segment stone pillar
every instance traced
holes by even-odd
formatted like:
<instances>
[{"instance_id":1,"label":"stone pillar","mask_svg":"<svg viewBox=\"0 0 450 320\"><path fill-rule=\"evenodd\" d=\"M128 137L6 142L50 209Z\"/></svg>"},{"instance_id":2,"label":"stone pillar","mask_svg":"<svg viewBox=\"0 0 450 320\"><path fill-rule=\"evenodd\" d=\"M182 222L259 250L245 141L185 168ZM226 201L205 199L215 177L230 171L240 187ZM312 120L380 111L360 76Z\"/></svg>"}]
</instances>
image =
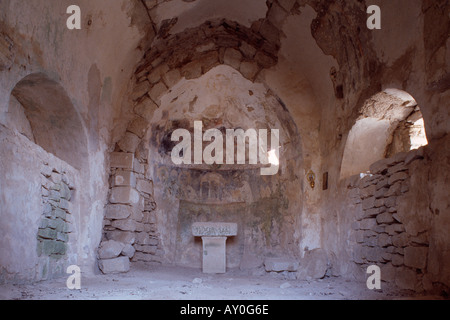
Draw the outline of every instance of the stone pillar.
<instances>
[{"instance_id":1,"label":"stone pillar","mask_svg":"<svg viewBox=\"0 0 450 320\"><path fill-rule=\"evenodd\" d=\"M203 247L203 273L214 274L222 273L226 273L226 243L227 237L202 237Z\"/></svg>"}]
</instances>

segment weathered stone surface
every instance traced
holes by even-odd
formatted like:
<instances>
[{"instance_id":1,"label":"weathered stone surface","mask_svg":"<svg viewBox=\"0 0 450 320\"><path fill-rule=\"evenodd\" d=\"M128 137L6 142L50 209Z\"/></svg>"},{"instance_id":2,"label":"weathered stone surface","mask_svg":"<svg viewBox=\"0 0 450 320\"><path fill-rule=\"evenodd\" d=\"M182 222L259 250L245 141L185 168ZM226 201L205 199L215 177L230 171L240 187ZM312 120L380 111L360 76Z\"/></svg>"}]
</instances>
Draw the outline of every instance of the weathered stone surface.
<instances>
[{"instance_id":1,"label":"weathered stone surface","mask_svg":"<svg viewBox=\"0 0 450 320\"><path fill-rule=\"evenodd\" d=\"M144 81L138 84L137 84L131 96L131 99L136 100L147 94L151 87L150 83L148 81Z\"/></svg>"},{"instance_id":2,"label":"weathered stone surface","mask_svg":"<svg viewBox=\"0 0 450 320\"><path fill-rule=\"evenodd\" d=\"M395 182L404 180L408 178L410 176L405 172L397 172L390 177L388 181L389 183L389 185L393 185Z\"/></svg>"},{"instance_id":3,"label":"weathered stone surface","mask_svg":"<svg viewBox=\"0 0 450 320\"><path fill-rule=\"evenodd\" d=\"M122 243L112 240L108 240L110 241L106 241L102 242L101 246L100 246L98 254L100 259L110 259L118 257L121 253L126 244Z\"/></svg>"},{"instance_id":4,"label":"weathered stone surface","mask_svg":"<svg viewBox=\"0 0 450 320\"><path fill-rule=\"evenodd\" d=\"M300 264L299 269L297 273L297 279L301 280L316 279L320 279L324 277L328 269L328 258L326 252L322 249L315 249L305 253L305 256L300 260Z\"/></svg>"},{"instance_id":5,"label":"weathered stone surface","mask_svg":"<svg viewBox=\"0 0 450 320\"><path fill-rule=\"evenodd\" d=\"M295 272L297 271L299 267L299 263L298 262L291 259L277 258L266 258L264 262L265 270L268 272L282 272L286 271L291 272Z\"/></svg>"},{"instance_id":6,"label":"weathered stone surface","mask_svg":"<svg viewBox=\"0 0 450 320\"><path fill-rule=\"evenodd\" d=\"M110 203L115 204L137 204L139 201L139 194L134 188L128 187L115 187L111 189Z\"/></svg>"},{"instance_id":7,"label":"weathered stone surface","mask_svg":"<svg viewBox=\"0 0 450 320\"><path fill-rule=\"evenodd\" d=\"M146 97L146 98L139 102L134 109L134 112L146 120L149 121L153 118L154 112L158 109L158 105L154 102L151 100L149 96Z\"/></svg>"},{"instance_id":8,"label":"weathered stone surface","mask_svg":"<svg viewBox=\"0 0 450 320\"><path fill-rule=\"evenodd\" d=\"M374 228L377 224L377 223L376 219L372 219L374 218L370 219L365 219L361 221L360 228L363 230L370 230Z\"/></svg>"},{"instance_id":9,"label":"weathered stone surface","mask_svg":"<svg viewBox=\"0 0 450 320\"><path fill-rule=\"evenodd\" d=\"M202 65L200 61L192 61L184 66L181 70L181 75L187 79L188 80L197 78L201 76L202 74Z\"/></svg>"},{"instance_id":10,"label":"weathered stone surface","mask_svg":"<svg viewBox=\"0 0 450 320\"><path fill-rule=\"evenodd\" d=\"M428 248L426 247L406 247L404 250L404 263L406 266L418 269L425 269L427 261Z\"/></svg>"},{"instance_id":11,"label":"weathered stone surface","mask_svg":"<svg viewBox=\"0 0 450 320\"><path fill-rule=\"evenodd\" d=\"M242 62L240 66L240 71L243 76L248 79L253 81L258 73L259 72L259 68L255 63L251 62L245 62L247 61L243 62Z\"/></svg>"},{"instance_id":12,"label":"weathered stone surface","mask_svg":"<svg viewBox=\"0 0 450 320\"><path fill-rule=\"evenodd\" d=\"M394 220L392 216L393 215L388 212L386 212L379 215L378 215L376 219L379 224L390 224L394 222Z\"/></svg>"},{"instance_id":13,"label":"weathered stone surface","mask_svg":"<svg viewBox=\"0 0 450 320\"><path fill-rule=\"evenodd\" d=\"M130 269L130 261L128 257L123 256L113 259L99 260L99 267L101 271L105 274L124 273L128 272Z\"/></svg>"},{"instance_id":14,"label":"weathered stone surface","mask_svg":"<svg viewBox=\"0 0 450 320\"><path fill-rule=\"evenodd\" d=\"M392 237L392 241L394 246L399 247L405 247L407 246L409 242L409 238L407 234L406 233L403 233L396 235Z\"/></svg>"},{"instance_id":15,"label":"weathered stone surface","mask_svg":"<svg viewBox=\"0 0 450 320\"><path fill-rule=\"evenodd\" d=\"M237 236L237 223L221 223L201 222L192 224L192 233L194 236L201 237L207 236L208 237L213 237L215 236L220 237Z\"/></svg>"},{"instance_id":16,"label":"weathered stone surface","mask_svg":"<svg viewBox=\"0 0 450 320\"><path fill-rule=\"evenodd\" d=\"M181 79L182 78L181 73L179 69L173 69L163 75L162 77L165 84L170 88L179 82Z\"/></svg>"},{"instance_id":17,"label":"weathered stone surface","mask_svg":"<svg viewBox=\"0 0 450 320\"><path fill-rule=\"evenodd\" d=\"M134 244L135 242L136 237L135 233L117 230L118 231L110 231L106 232L106 238L110 240L114 240L122 243L129 244Z\"/></svg>"},{"instance_id":18,"label":"weathered stone surface","mask_svg":"<svg viewBox=\"0 0 450 320\"><path fill-rule=\"evenodd\" d=\"M114 176L114 180L113 185L114 187L119 186L126 186L135 187L136 185L136 179L135 175L132 171L128 170L117 170Z\"/></svg>"},{"instance_id":19,"label":"weathered stone surface","mask_svg":"<svg viewBox=\"0 0 450 320\"><path fill-rule=\"evenodd\" d=\"M109 204L106 208L105 214L105 218L110 219L115 219L113 220L120 219L127 219L132 213L132 209L131 207L127 205L115 204Z\"/></svg>"},{"instance_id":20,"label":"weathered stone surface","mask_svg":"<svg viewBox=\"0 0 450 320\"><path fill-rule=\"evenodd\" d=\"M237 70L239 70L242 58L242 53L237 50L232 48L228 48L225 50L224 57L224 63L232 67Z\"/></svg>"},{"instance_id":21,"label":"weathered stone surface","mask_svg":"<svg viewBox=\"0 0 450 320\"><path fill-rule=\"evenodd\" d=\"M383 234L380 234L378 239L378 243L377 243L379 247L387 247L392 245L392 237L385 233L381 233Z\"/></svg>"},{"instance_id":22,"label":"weathered stone surface","mask_svg":"<svg viewBox=\"0 0 450 320\"><path fill-rule=\"evenodd\" d=\"M159 106L161 103L161 99L163 95L167 92L167 88L165 84L163 82L159 82L153 86L148 93L151 99Z\"/></svg>"},{"instance_id":23,"label":"weathered stone surface","mask_svg":"<svg viewBox=\"0 0 450 320\"><path fill-rule=\"evenodd\" d=\"M131 259L134 255L136 251L135 252L135 248L130 244L126 244L122 250L121 254Z\"/></svg>"},{"instance_id":24,"label":"weathered stone surface","mask_svg":"<svg viewBox=\"0 0 450 320\"><path fill-rule=\"evenodd\" d=\"M132 170L133 166L134 155L131 153L116 152L112 152L110 155L110 166L113 168L119 168Z\"/></svg>"},{"instance_id":25,"label":"weathered stone surface","mask_svg":"<svg viewBox=\"0 0 450 320\"><path fill-rule=\"evenodd\" d=\"M132 121L128 127L127 130L142 139L149 125L148 121L144 118L142 117L138 117Z\"/></svg>"},{"instance_id":26,"label":"weathered stone surface","mask_svg":"<svg viewBox=\"0 0 450 320\"><path fill-rule=\"evenodd\" d=\"M140 192L142 192L150 195L153 194L153 182L148 180L139 179L137 182L136 189Z\"/></svg>"},{"instance_id":27,"label":"weathered stone surface","mask_svg":"<svg viewBox=\"0 0 450 320\"><path fill-rule=\"evenodd\" d=\"M123 231L129 231L133 232L136 231L136 221L135 221L131 219L127 219L123 220L116 220L111 223L112 227L116 228Z\"/></svg>"},{"instance_id":28,"label":"weathered stone surface","mask_svg":"<svg viewBox=\"0 0 450 320\"><path fill-rule=\"evenodd\" d=\"M408 290L415 290L417 283L417 279L416 272L408 268L399 268L396 270L395 281L396 285L401 289Z\"/></svg>"}]
</instances>

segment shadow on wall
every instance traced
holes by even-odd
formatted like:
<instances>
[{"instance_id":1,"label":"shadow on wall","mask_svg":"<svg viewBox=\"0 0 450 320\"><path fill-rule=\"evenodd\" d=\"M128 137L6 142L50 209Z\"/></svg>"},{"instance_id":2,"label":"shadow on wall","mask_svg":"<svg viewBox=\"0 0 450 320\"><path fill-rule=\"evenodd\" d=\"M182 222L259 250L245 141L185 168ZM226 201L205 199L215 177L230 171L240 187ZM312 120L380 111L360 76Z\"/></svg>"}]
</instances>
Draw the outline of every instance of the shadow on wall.
<instances>
[{"instance_id":1,"label":"shadow on wall","mask_svg":"<svg viewBox=\"0 0 450 320\"><path fill-rule=\"evenodd\" d=\"M86 148L87 144L86 137L81 120L66 92L61 85L41 73L29 75L17 83L11 94L11 100L9 109L9 113L13 115L13 125L18 131L26 136L32 141L40 146L45 150L71 165L76 169L80 169L86 164L87 154Z\"/></svg>"}]
</instances>

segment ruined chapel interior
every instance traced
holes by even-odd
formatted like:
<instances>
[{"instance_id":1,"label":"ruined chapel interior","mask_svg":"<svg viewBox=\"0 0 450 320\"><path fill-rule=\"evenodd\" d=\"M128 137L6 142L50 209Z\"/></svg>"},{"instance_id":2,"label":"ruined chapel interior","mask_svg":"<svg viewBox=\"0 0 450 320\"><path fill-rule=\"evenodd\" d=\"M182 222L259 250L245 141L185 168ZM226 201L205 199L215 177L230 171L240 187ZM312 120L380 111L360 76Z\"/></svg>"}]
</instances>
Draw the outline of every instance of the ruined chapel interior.
<instances>
[{"instance_id":1,"label":"ruined chapel interior","mask_svg":"<svg viewBox=\"0 0 450 320\"><path fill-rule=\"evenodd\" d=\"M127 276L139 266L142 279L152 278L152 270L194 270L202 278L202 238L192 236L192 224L199 222L237 223L237 235L226 240L226 272L287 280L292 288L303 281L342 279L366 287L367 267L374 265L380 267L382 286L415 294L449 295L450 279L450 4L448 0L242 0L106 0L48 1L0 0L0 286L41 284L68 278L67 267L77 265L85 277ZM194 133L194 121L202 121L204 131L214 129L224 133L229 129L279 130L278 171L275 175L260 175L263 164L249 164L249 140L245 164L175 164L170 154L177 143L171 137L177 128ZM67 9L74 1L81 8L81 29L69 29ZM367 7L375 4L381 8L381 29L369 29Z\"/></svg>"}]
</instances>

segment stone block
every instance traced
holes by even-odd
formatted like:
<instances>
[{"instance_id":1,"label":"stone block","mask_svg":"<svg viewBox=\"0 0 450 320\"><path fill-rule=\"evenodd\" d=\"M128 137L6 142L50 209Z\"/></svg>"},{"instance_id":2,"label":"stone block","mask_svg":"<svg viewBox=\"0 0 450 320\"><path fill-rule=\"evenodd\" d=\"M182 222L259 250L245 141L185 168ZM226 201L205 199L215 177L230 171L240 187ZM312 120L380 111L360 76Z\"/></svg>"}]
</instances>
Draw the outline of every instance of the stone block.
<instances>
[{"instance_id":1,"label":"stone block","mask_svg":"<svg viewBox=\"0 0 450 320\"><path fill-rule=\"evenodd\" d=\"M115 204L110 204L106 206L105 218L108 219L115 219L113 220L127 219L132 213L132 207L128 206L129 205Z\"/></svg>"},{"instance_id":2,"label":"stone block","mask_svg":"<svg viewBox=\"0 0 450 320\"><path fill-rule=\"evenodd\" d=\"M116 220L111 223L111 226L117 229L124 231L128 231L132 232L136 231L136 223L134 220L130 219L127 219L123 220Z\"/></svg>"},{"instance_id":3,"label":"stone block","mask_svg":"<svg viewBox=\"0 0 450 320\"><path fill-rule=\"evenodd\" d=\"M214 67L218 65L219 65L219 53L216 51L211 51L206 53L202 54L200 60L202 64L202 74L206 73Z\"/></svg>"},{"instance_id":4,"label":"stone block","mask_svg":"<svg viewBox=\"0 0 450 320\"><path fill-rule=\"evenodd\" d=\"M392 236L397 234L400 233L404 232L405 230L404 226L401 224L399 224L395 223L397 224L392 224L388 226L386 226L386 229L385 229L388 234Z\"/></svg>"},{"instance_id":5,"label":"stone block","mask_svg":"<svg viewBox=\"0 0 450 320\"><path fill-rule=\"evenodd\" d=\"M386 198L384 200L384 205L389 208L396 207L397 199L398 198L394 196L390 196L392 197Z\"/></svg>"},{"instance_id":6,"label":"stone block","mask_svg":"<svg viewBox=\"0 0 450 320\"><path fill-rule=\"evenodd\" d=\"M255 55L255 60L258 64L260 66L265 69L269 68L273 66L277 63L277 60L274 58L260 51Z\"/></svg>"},{"instance_id":7,"label":"stone block","mask_svg":"<svg viewBox=\"0 0 450 320\"><path fill-rule=\"evenodd\" d=\"M141 139L143 138L149 125L148 121L144 118L142 117L138 117L135 119L128 125L127 130L128 131L134 134L140 138Z\"/></svg>"},{"instance_id":8,"label":"stone block","mask_svg":"<svg viewBox=\"0 0 450 320\"><path fill-rule=\"evenodd\" d=\"M401 190L402 188L402 184L400 181L391 186L385 194L385 197L398 196L402 194Z\"/></svg>"},{"instance_id":9,"label":"stone block","mask_svg":"<svg viewBox=\"0 0 450 320\"><path fill-rule=\"evenodd\" d=\"M134 173L130 170L117 170L114 176L113 182L113 186L115 187L126 186L135 187L136 185L136 178Z\"/></svg>"},{"instance_id":10,"label":"stone block","mask_svg":"<svg viewBox=\"0 0 450 320\"><path fill-rule=\"evenodd\" d=\"M403 233L393 236L392 237L392 241L394 246L400 248L406 247L407 246L409 242L409 238L407 234L404 231Z\"/></svg>"},{"instance_id":11,"label":"stone block","mask_svg":"<svg viewBox=\"0 0 450 320\"><path fill-rule=\"evenodd\" d=\"M135 242L136 236L134 232L130 232L117 230L115 231L110 231L106 232L106 238L109 240L113 240L127 244L134 244Z\"/></svg>"},{"instance_id":12,"label":"stone block","mask_svg":"<svg viewBox=\"0 0 450 320\"><path fill-rule=\"evenodd\" d=\"M212 274L220 274L226 272L226 242L227 238L226 236L222 237L215 236L213 237L202 237L203 249L203 273Z\"/></svg>"},{"instance_id":13,"label":"stone block","mask_svg":"<svg viewBox=\"0 0 450 320\"><path fill-rule=\"evenodd\" d=\"M382 159L370 165L369 169L372 174L380 174L387 169L388 169L388 159Z\"/></svg>"},{"instance_id":14,"label":"stone block","mask_svg":"<svg viewBox=\"0 0 450 320\"><path fill-rule=\"evenodd\" d=\"M398 254L392 254L391 257L391 262L393 266L402 266L404 262L404 257L402 255Z\"/></svg>"},{"instance_id":15,"label":"stone block","mask_svg":"<svg viewBox=\"0 0 450 320\"><path fill-rule=\"evenodd\" d=\"M126 244L121 253L123 255L131 259L134 255L136 251L135 250L133 246L129 244Z\"/></svg>"},{"instance_id":16,"label":"stone block","mask_svg":"<svg viewBox=\"0 0 450 320\"><path fill-rule=\"evenodd\" d=\"M363 249L363 253L365 258L368 262L375 263L382 261L383 259L382 257L383 251L381 248L375 247L364 247Z\"/></svg>"},{"instance_id":17,"label":"stone block","mask_svg":"<svg viewBox=\"0 0 450 320\"><path fill-rule=\"evenodd\" d=\"M143 81L136 85L131 95L131 99L135 101L137 100L149 92L151 86L149 82L147 81Z\"/></svg>"},{"instance_id":18,"label":"stone block","mask_svg":"<svg viewBox=\"0 0 450 320\"><path fill-rule=\"evenodd\" d=\"M241 63L240 67L240 71L243 76L247 79L251 81L253 81L258 73L259 72L259 68L258 65L252 62L247 62L245 61Z\"/></svg>"},{"instance_id":19,"label":"stone block","mask_svg":"<svg viewBox=\"0 0 450 320\"><path fill-rule=\"evenodd\" d=\"M378 190L377 190L374 195L376 199L379 199L385 197L385 194L390 190L387 188L382 188ZM376 189L376 186L375 187Z\"/></svg>"},{"instance_id":20,"label":"stone block","mask_svg":"<svg viewBox=\"0 0 450 320\"><path fill-rule=\"evenodd\" d=\"M155 84L159 82L164 74L168 72L169 70L169 66L166 64L162 64L158 66L151 71L147 78L151 84Z\"/></svg>"},{"instance_id":21,"label":"stone block","mask_svg":"<svg viewBox=\"0 0 450 320\"><path fill-rule=\"evenodd\" d=\"M376 221L380 224L390 224L394 222L394 220L391 213L387 212L383 212L385 213L380 214L376 217Z\"/></svg>"},{"instance_id":22,"label":"stone block","mask_svg":"<svg viewBox=\"0 0 450 320\"><path fill-rule=\"evenodd\" d=\"M149 245L134 245L136 252L140 252L148 254L155 255L157 251L157 246Z\"/></svg>"},{"instance_id":23,"label":"stone block","mask_svg":"<svg viewBox=\"0 0 450 320\"><path fill-rule=\"evenodd\" d=\"M381 209L386 207L381 207L379 208L372 208L364 211L364 218L375 218L381 213L383 209Z\"/></svg>"},{"instance_id":24,"label":"stone block","mask_svg":"<svg viewBox=\"0 0 450 320\"><path fill-rule=\"evenodd\" d=\"M228 65L237 70L239 70L242 58L242 56L241 52L235 49L231 48L227 48L225 51L224 56L224 62L227 66Z\"/></svg>"},{"instance_id":25,"label":"stone block","mask_svg":"<svg viewBox=\"0 0 450 320\"><path fill-rule=\"evenodd\" d=\"M125 246L125 244L123 243L112 240L102 242L101 246L100 246L98 254L100 259L110 259L118 257L121 253Z\"/></svg>"},{"instance_id":26,"label":"stone block","mask_svg":"<svg viewBox=\"0 0 450 320\"><path fill-rule=\"evenodd\" d=\"M281 7L277 2L273 2L271 7L268 13L268 20L275 26L282 26L288 14L288 12Z\"/></svg>"},{"instance_id":27,"label":"stone block","mask_svg":"<svg viewBox=\"0 0 450 320\"><path fill-rule=\"evenodd\" d=\"M163 75L162 77L165 84L170 88L177 84L181 79L182 78L181 73L179 69L173 69Z\"/></svg>"},{"instance_id":28,"label":"stone block","mask_svg":"<svg viewBox=\"0 0 450 320\"><path fill-rule=\"evenodd\" d=\"M388 172L387 174L390 175L394 174L398 172L407 171L408 169L408 167L402 162L395 165L396 166L389 167Z\"/></svg>"},{"instance_id":29,"label":"stone block","mask_svg":"<svg viewBox=\"0 0 450 320\"><path fill-rule=\"evenodd\" d=\"M363 230L370 230L374 228L377 224L377 223L376 219L372 218L370 219L366 219L362 220L360 224L360 228Z\"/></svg>"},{"instance_id":30,"label":"stone block","mask_svg":"<svg viewBox=\"0 0 450 320\"><path fill-rule=\"evenodd\" d=\"M133 261L154 262L156 258L155 256L151 254L147 254L142 252L136 252L133 258Z\"/></svg>"},{"instance_id":31,"label":"stone block","mask_svg":"<svg viewBox=\"0 0 450 320\"><path fill-rule=\"evenodd\" d=\"M135 153L136 150L141 140L138 136L130 132L126 132L122 139L121 139L117 144L122 151L128 153Z\"/></svg>"},{"instance_id":32,"label":"stone block","mask_svg":"<svg viewBox=\"0 0 450 320\"><path fill-rule=\"evenodd\" d=\"M199 78L202 74L202 65L200 61L196 60L184 65L181 71L181 75L187 79L187 80Z\"/></svg>"},{"instance_id":33,"label":"stone block","mask_svg":"<svg viewBox=\"0 0 450 320\"><path fill-rule=\"evenodd\" d=\"M199 222L192 225L192 234L197 237L220 237L237 236L237 223L221 223L203 222Z\"/></svg>"},{"instance_id":34,"label":"stone block","mask_svg":"<svg viewBox=\"0 0 450 320\"><path fill-rule=\"evenodd\" d=\"M420 148L415 150L410 151L407 155L405 159L405 165L408 165L414 161L419 159L423 159L424 158L424 154L425 148L423 147Z\"/></svg>"},{"instance_id":35,"label":"stone block","mask_svg":"<svg viewBox=\"0 0 450 320\"><path fill-rule=\"evenodd\" d=\"M392 245L392 237L385 233L381 233L378 238L378 243L376 244L380 247L387 247Z\"/></svg>"},{"instance_id":36,"label":"stone block","mask_svg":"<svg viewBox=\"0 0 450 320\"><path fill-rule=\"evenodd\" d=\"M62 220L66 221L67 217L67 213L66 211L61 209L62 208L55 208L54 211L53 216L56 218L58 218Z\"/></svg>"},{"instance_id":37,"label":"stone block","mask_svg":"<svg viewBox=\"0 0 450 320\"><path fill-rule=\"evenodd\" d=\"M365 188L360 190L360 195L362 199L365 199L373 196L375 193L377 189L376 190L376 185L371 185Z\"/></svg>"},{"instance_id":38,"label":"stone block","mask_svg":"<svg viewBox=\"0 0 450 320\"><path fill-rule=\"evenodd\" d=\"M282 272L286 271L289 272L294 272L298 271L299 266L299 262L293 260L281 258L266 258L264 262L264 266L266 271L269 272Z\"/></svg>"},{"instance_id":39,"label":"stone block","mask_svg":"<svg viewBox=\"0 0 450 320\"><path fill-rule=\"evenodd\" d=\"M140 192L142 192L146 194L153 195L153 182L148 180L139 179L137 180L136 189Z\"/></svg>"},{"instance_id":40,"label":"stone block","mask_svg":"<svg viewBox=\"0 0 450 320\"><path fill-rule=\"evenodd\" d=\"M409 177L408 173L404 172L398 172L390 176L388 181L389 183L389 185L393 185L394 183L398 181L402 181L408 178Z\"/></svg>"},{"instance_id":41,"label":"stone block","mask_svg":"<svg viewBox=\"0 0 450 320\"><path fill-rule=\"evenodd\" d=\"M140 199L139 193L134 189L130 187L115 187L111 189L110 202L113 204L138 204L138 203Z\"/></svg>"},{"instance_id":42,"label":"stone block","mask_svg":"<svg viewBox=\"0 0 450 320\"><path fill-rule=\"evenodd\" d=\"M428 248L426 247L406 247L404 250L404 262L405 266L406 266L418 269L425 269L427 261Z\"/></svg>"},{"instance_id":43,"label":"stone block","mask_svg":"<svg viewBox=\"0 0 450 320\"><path fill-rule=\"evenodd\" d=\"M161 99L163 95L167 92L167 88L165 84L162 82L160 82L156 84L150 89L149 94L150 97L158 106L161 105Z\"/></svg>"},{"instance_id":44,"label":"stone block","mask_svg":"<svg viewBox=\"0 0 450 320\"><path fill-rule=\"evenodd\" d=\"M38 237L42 238L43 239L48 239L53 240L51 239L56 239L57 235L57 231L49 228L44 228L46 229L39 229L38 232Z\"/></svg>"},{"instance_id":45,"label":"stone block","mask_svg":"<svg viewBox=\"0 0 450 320\"><path fill-rule=\"evenodd\" d=\"M240 50L245 57L249 59L252 59L256 53L256 49L251 45L244 41L243 40L240 46Z\"/></svg>"},{"instance_id":46,"label":"stone block","mask_svg":"<svg viewBox=\"0 0 450 320\"><path fill-rule=\"evenodd\" d=\"M268 20L265 20L262 24L259 31L262 36L270 42L276 44L280 42L280 32L276 26ZM269 65L260 64L265 68L272 66L273 66L273 64ZM255 56L256 60L258 60L257 56L256 58Z\"/></svg>"},{"instance_id":47,"label":"stone block","mask_svg":"<svg viewBox=\"0 0 450 320\"><path fill-rule=\"evenodd\" d=\"M158 105L154 102L148 97L139 102L140 103L135 106L134 111L135 113L143 118L148 121L149 121L153 118L154 112L158 109Z\"/></svg>"},{"instance_id":48,"label":"stone block","mask_svg":"<svg viewBox=\"0 0 450 320\"><path fill-rule=\"evenodd\" d=\"M130 153L118 152L112 152L110 155L110 164L111 168L118 168L132 170L133 166L134 154Z\"/></svg>"},{"instance_id":49,"label":"stone block","mask_svg":"<svg viewBox=\"0 0 450 320\"><path fill-rule=\"evenodd\" d=\"M112 259L100 260L99 261L99 267L101 271L105 274L124 273L128 272L130 269L130 261L128 257L122 256L120 257Z\"/></svg>"},{"instance_id":50,"label":"stone block","mask_svg":"<svg viewBox=\"0 0 450 320\"><path fill-rule=\"evenodd\" d=\"M299 269L297 273L297 279L299 280L320 279L324 277L329 267L328 262L329 264L328 258L326 252L322 249L315 249L305 253L304 257L300 260L300 264Z\"/></svg>"},{"instance_id":51,"label":"stone block","mask_svg":"<svg viewBox=\"0 0 450 320\"><path fill-rule=\"evenodd\" d=\"M375 201L376 199L373 195L372 197L364 199L362 202L362 206L363 210L367 210L375 207Z\"/></svg>"},{"instance_id":52,"label":"stone block","mask_svg":"<svg viewBox=\"0 0 450 320\"><path fill-rule=\"evenodd\" d=\"M377 183L377 190L384 188L389 188L390 186L389 182L389 178L387 177L380 179Z\"/></svg>"}]
</instances>

